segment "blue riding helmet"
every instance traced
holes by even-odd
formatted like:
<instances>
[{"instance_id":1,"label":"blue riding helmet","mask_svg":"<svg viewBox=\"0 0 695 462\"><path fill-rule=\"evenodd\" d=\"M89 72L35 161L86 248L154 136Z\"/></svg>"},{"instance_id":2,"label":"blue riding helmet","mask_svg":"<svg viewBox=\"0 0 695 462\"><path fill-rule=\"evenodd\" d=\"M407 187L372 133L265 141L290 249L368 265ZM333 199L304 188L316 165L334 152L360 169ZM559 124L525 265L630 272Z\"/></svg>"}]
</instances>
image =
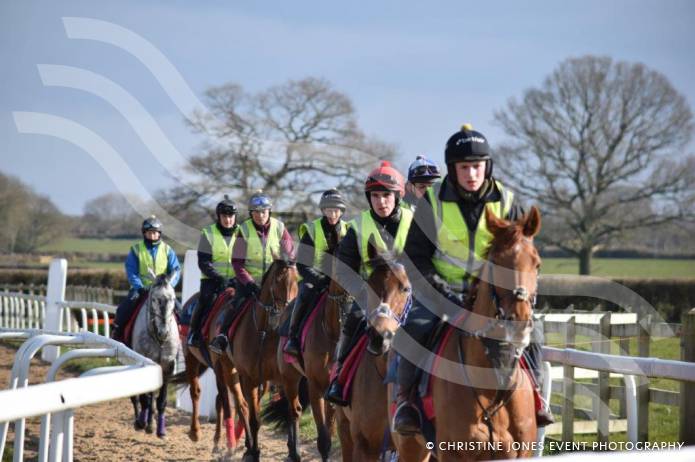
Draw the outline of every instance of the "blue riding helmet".
<instances>
[{"instance_id":1,"label":"blue riding helmet","mask_svg":"<svg viewBox=\"0 0 695 462\"><path fill-rule=\"evenodd\" d=\"M251 196L248 203L248 207L249 211L268 210L272 209L272 203L269 197L261 191L258 191Z\"/></svg>"},{"instance_id":2,"label":"blue riding helmet","mask_svg":"<svg viewBox=\"0 0 695 462\"><path fill-rule=\"evenodd\" d=\"M418 155L415 161L411 163L408 169L408 181L411 183L429 183L433 182L439 178L441 178L441 174L437 165L422 155Z\"/></svg>"}]
</instances>

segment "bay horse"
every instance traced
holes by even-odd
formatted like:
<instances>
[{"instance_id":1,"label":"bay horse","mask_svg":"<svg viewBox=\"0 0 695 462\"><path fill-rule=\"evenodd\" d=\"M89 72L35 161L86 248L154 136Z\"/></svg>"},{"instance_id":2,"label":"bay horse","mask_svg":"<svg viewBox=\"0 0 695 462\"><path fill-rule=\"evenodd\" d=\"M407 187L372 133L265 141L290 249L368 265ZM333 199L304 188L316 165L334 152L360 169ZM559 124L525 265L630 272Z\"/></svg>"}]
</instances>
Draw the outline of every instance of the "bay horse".
<instances>
[{"instance_id":1,"label":"bay horse","mask_svg":"<svg viewBox=\"0 0 695 462\"><path fill-rule=\"evenodd\" d=\"M367 351L359 362L352 384L350 406L340 408L338 415L338 430L342 449L343 461L377 461L382 453L392 446L389 428L388 399L386 383L388 355L394 335L404 318L411 302L412 289L404 267L389 252L379 254L370 238L368 246L369 265L374 269L367 281L369 289L367 296L366 317L368 325L368 340Z\"/></svg>"},{"instance_id":2,"label":"bay horse","mask_svg":"<svg viewBox=\"0 0 695 462\"><path fill-rule=\"evenodd\" d=\"M537 431L535 419L534 388L528 373L520 367L521 352L528 344L533 323L532 315L537 289L537 278L541 260L533 242L541 227L540 213L535 206L529 212L514 223L498 218L486 208L487 227L493 238L487 257L473 286L467 304L473 308L461 323L453 321L456 326L442 347L439 367L432 371L431 387L436 419L436 441L472 443L478 446L437 452L438 460L462 460L466 461L531 457Z\"/></svg>"},{"instance_id":3,"label":"bay horse","mask_svg":"<svg viewBox=\"0 0 695 462\"><path fill-rule=\"evenodd\" d=\"M316 307L316 312L307 330L302 356L303 366L302 370L285 361L284 346L280 341L277 353L278 366L282 381L288 408L282 415L287 421L288 427L295 428L289 433L296 439L287 443L291 445L297 445L298 423L303 410L300 402L299 389L302 376L306 377L310 404L317 432L317 449L323 461L328 461L332 443L331 438L335 425L335 408L323 399L323 395L330 382L330 371L334 358L334 354L340 333L340 308L348 296L333 277L327 290L328 292L323 306ZM324 261L330 258L331 264L327 274L334 274L333 255L337 246L337 236L331 233L329 247L334 251L325 253Z\"/></svg>"},{"instance_id":4,"label":"bay horse","mask_svg":"<svg viewBox=\"0 0 695 462\"><path fill-rule=\"evenodd\" d=\"M154 282L149 288L147 297L134 322L132 337L132 350L150 359L160 366L162 370L162 384L156 400L157 416L156 435L163 439L166 435L165 412L167 401L167 394L168 382L174 371L175 362L180 346L177 322L174 313L176 296L174 289L170 283L174 273L157 276L150 270ZM153 392L131 398L135 416L134 427L139 430L145 429L147 433L153 433L152 422L154 414L153 403Z\"/></svg>"},{"instance_id":5,"label":"bay horse","mask_svg":"<svg viewBox=\"0 0 695 462\"><path fill-rule=\"evenodd\" d=\"M258 461L260 457L258 434L260 426L260 401L270 382L281 384L281 379L276 358L279 339L277 329L282 321L289 315L288 305L297 295L298 272L295 265L287 260L287 255L280 259L275 259L263 278L259 298L251 301L252 305L240 315L235 333L229 340L230 344L226 354L238 372L243 397L248 406L248 413L242 413L246 430L246 449L244 460ZM296 444L293 448L288 443L289 459L299 460ZM287 441L296 441L297 435L292 435L292 427Z\"/></svg>"},{"instance_id":6,"label":"bay horse","mask_svg":"<svg viewBox=\"0 0 695 462\"><path fill-rule=\"evenodd\" d=\"M185 372L185 381L189 386L192 407L191 424L188 436L194 443L200 440L200 428L199 417L201 392L200 377L209 367L213 368L215 374L217 391L216 407L217 415L215 433L213 438L214 446L214 453L220 451L221 429L224 422L226 437L226 453L222 458L230 459L237 446L237 439L244 427L235 427L234 422L237 414L248 413L247 405L243 398L235 369L226 355L219 355L209 350L207 359L199 348L191 346L184 342ZM217 318L204 323L209 326L207 332L202 332L204 340L208 346L217 333L217 327L221 322L227 310L232 309L232 298L235 292L234 288L228 288L217 297L225 296L224 303L217 314ZM187 300L182 311L186 312L189 305L198 301L199 293L196 293ZM208 316L214 316L211 311ZM218 302L214 300L213 306Z\"/></svg>"}]
</instances>

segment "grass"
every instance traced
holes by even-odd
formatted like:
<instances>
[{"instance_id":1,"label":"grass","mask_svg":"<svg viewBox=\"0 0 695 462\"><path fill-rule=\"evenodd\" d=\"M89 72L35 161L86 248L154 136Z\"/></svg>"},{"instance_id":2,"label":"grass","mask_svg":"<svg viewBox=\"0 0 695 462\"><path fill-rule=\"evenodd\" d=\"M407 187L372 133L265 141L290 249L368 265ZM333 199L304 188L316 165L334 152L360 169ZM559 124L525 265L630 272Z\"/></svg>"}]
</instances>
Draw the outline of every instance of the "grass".
<instances>
[{"instance_id":1,"label":"grass","mask_svg":"<svg viewBox=\"0 0 695 462\"><path fill-rule=\"evenodd\" d=\"M38 249L42 252L73 252L96 253L121 254L126 255L135 239L115 239L107 238L103 239L93 238L83 238L69 237L46 245Z\"/></svg>"},{"instance_id":2,"label":"grass","mask_svg":"<svg viewBox=\"0 0 695 462\"><path fill-rule=\"evenodd\" d=\"M659 259L631 259L609 258L595 258L592 262L592 275L597 276L621 278L626 277L671 278L678 277L692 277L695 273L695 260ZM542 264L542 274L578 274L579 263L577 259L567 258L544 258Z\"/></svg>"},{"instance_id":3,"label":"grass","mask_svg":"<svg viewBox=\"0 0 695 462\"><path fill-rule=\"evenodd\" d=\"M649 403L649 442L678 442L679 428L679 411L678 407ZM680 338L652 338L650 344L650 356L665 359L680 360ZM678 381L656 378L651 378L648 387L671 391L680 391L680 385ZM592 343L590 337L582 336L576 336L576 349L590 351ZM559 334L547 334L545 343L549 346L565 347ZM575 407L591 409L591 398L587 396L575 396ZM585 435L575 435L574 441L590 443L596 441L597 434L587 434ZM628 441L626 433L610 433L610 441L624 442ZM617 339L611 339L611 354L626 354L621 352ZM564 398L560 393L553 393L551 400L552 404L561 406ZM609 406L612 412L618 414L620 407L619 400L610 400ZM637 349L637 338L630 338L630 355L636 355ZM622 385L622 379L612 378L611 385ZM578 383L591 383L591 380L577 380ZM557 414L559 421L561 416Z\"/></svg>"}]
</instances>

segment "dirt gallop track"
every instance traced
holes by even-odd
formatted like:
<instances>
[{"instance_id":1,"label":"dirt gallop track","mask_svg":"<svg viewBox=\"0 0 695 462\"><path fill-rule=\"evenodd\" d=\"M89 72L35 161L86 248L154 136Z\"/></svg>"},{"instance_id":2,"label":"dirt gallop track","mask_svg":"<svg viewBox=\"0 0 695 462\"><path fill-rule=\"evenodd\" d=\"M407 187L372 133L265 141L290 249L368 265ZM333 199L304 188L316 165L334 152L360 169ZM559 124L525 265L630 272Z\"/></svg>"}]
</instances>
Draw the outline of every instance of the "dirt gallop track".
<instances>
[{"instance_id":1,"label":"dirt gallop track","mask_svg":"<svg viewBox=\"0 0 695 462\"><path fill-rule=\"evenodd\" d=\"M187 435L190 419L189 415L170 406L167 410L168 419L167 436L165 440L160 440L156 436L135 431L132 426L132 408L129 399L123 399L77 409L75 416L74 461L211 461L217 458L213 451L214 423L206 423L202 425L202 440L197 443L191 442ZM263 460L274 461L284 460L287 448L284 435L263 429L259 435ZM15 350L6 344L0 343L0 389L6 389L9 383ZM25 460L35 460L38 447L39 419L35 417L28 422L25 449ZM35 359L31 367L31 383L42 383L48 371L48 364ZM303 460L319 460L314 441L301 441ZM11 428L9 435L10 442L14 439L14 434ZM243 450L239 450L236 455L239 460Z\"/></svg>"}]
</instances>

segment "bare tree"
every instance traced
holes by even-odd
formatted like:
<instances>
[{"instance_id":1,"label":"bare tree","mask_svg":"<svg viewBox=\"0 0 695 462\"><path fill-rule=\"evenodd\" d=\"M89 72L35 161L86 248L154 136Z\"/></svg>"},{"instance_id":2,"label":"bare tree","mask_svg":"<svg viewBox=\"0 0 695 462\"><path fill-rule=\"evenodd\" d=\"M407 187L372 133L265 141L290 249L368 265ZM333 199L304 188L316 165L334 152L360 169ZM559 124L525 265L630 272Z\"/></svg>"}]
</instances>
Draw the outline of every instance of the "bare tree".
<instances>
[{"instance_id":1,"label":"bare tree","mask_svg":"<svg viewBox=\"0 0 695 462\"><path fill-rule=\"evenodd\" d=\"M83 229L78 230L80 234L100 237L107 236L138 235L140 223L142 219L135 211L131 205L131 202L140 200L135 197L126 197L118 193L106 193L87 202L84 207L84 214L80 224Z\"/></svg>"},{"instance_id":2,"label":"bare tree","mask_svg":"<svg viewBox=\"0 0 695 462\"><path fill-rule=\"evenodd\" d=\"M307 78L297 81L291 81L256 94L247 94L239 85L229 84L209 89L205 94L209 112L196 112L190 123L191 130L205 137L200 153L191 157L186 168L187 178L178 178L182 184L166 192L165 197L169 209L175 208L188 216L198 216L224 193L229 193L241 203L256 189L262 189L273 196L279 209L296 212L313 211L319 193L328 187L337 187L356 199L364 197L359 193L365 173L381 159L392 159L396 153L393 147L365 135L358 129L354 109L349 99L343 94L333 89L327 81L315 78Z\"/></svg>"},{"instance_id":3,"label":"bare tree","mask_svg":"<svg viewBox=\"0 0 695 462\"><path fill-rule=\"evenodd\" d=\"M47 197L36 194L32 189L16 178L0 173L0 221L3 225L0 229L0 252L14 253L33 252L43 245L64 236L67 231L67 219Z\"/></svg>"},{"instance_id":4,"label":"bare tree","mask_svg":"<svg viewBox=\"0 0 695 462\"><path fill-rule=\"evenodd\" d=\"M610 58L587 56L563 61L539 87L527 90L520 102L512 98L503 110L496 112L495 119L513 140L499 149L499 158L509 182L522 194L541 205L555 232L543 234L542 238L580 258L580 274L590 274L592 253L628 230L655 226L692 216L693 209L688 199L693 193L695 160L683 152L693 133L692 114L686 99L674 89L665 76L640 64L613 62Z\"/></svg>"}]
</instances>

